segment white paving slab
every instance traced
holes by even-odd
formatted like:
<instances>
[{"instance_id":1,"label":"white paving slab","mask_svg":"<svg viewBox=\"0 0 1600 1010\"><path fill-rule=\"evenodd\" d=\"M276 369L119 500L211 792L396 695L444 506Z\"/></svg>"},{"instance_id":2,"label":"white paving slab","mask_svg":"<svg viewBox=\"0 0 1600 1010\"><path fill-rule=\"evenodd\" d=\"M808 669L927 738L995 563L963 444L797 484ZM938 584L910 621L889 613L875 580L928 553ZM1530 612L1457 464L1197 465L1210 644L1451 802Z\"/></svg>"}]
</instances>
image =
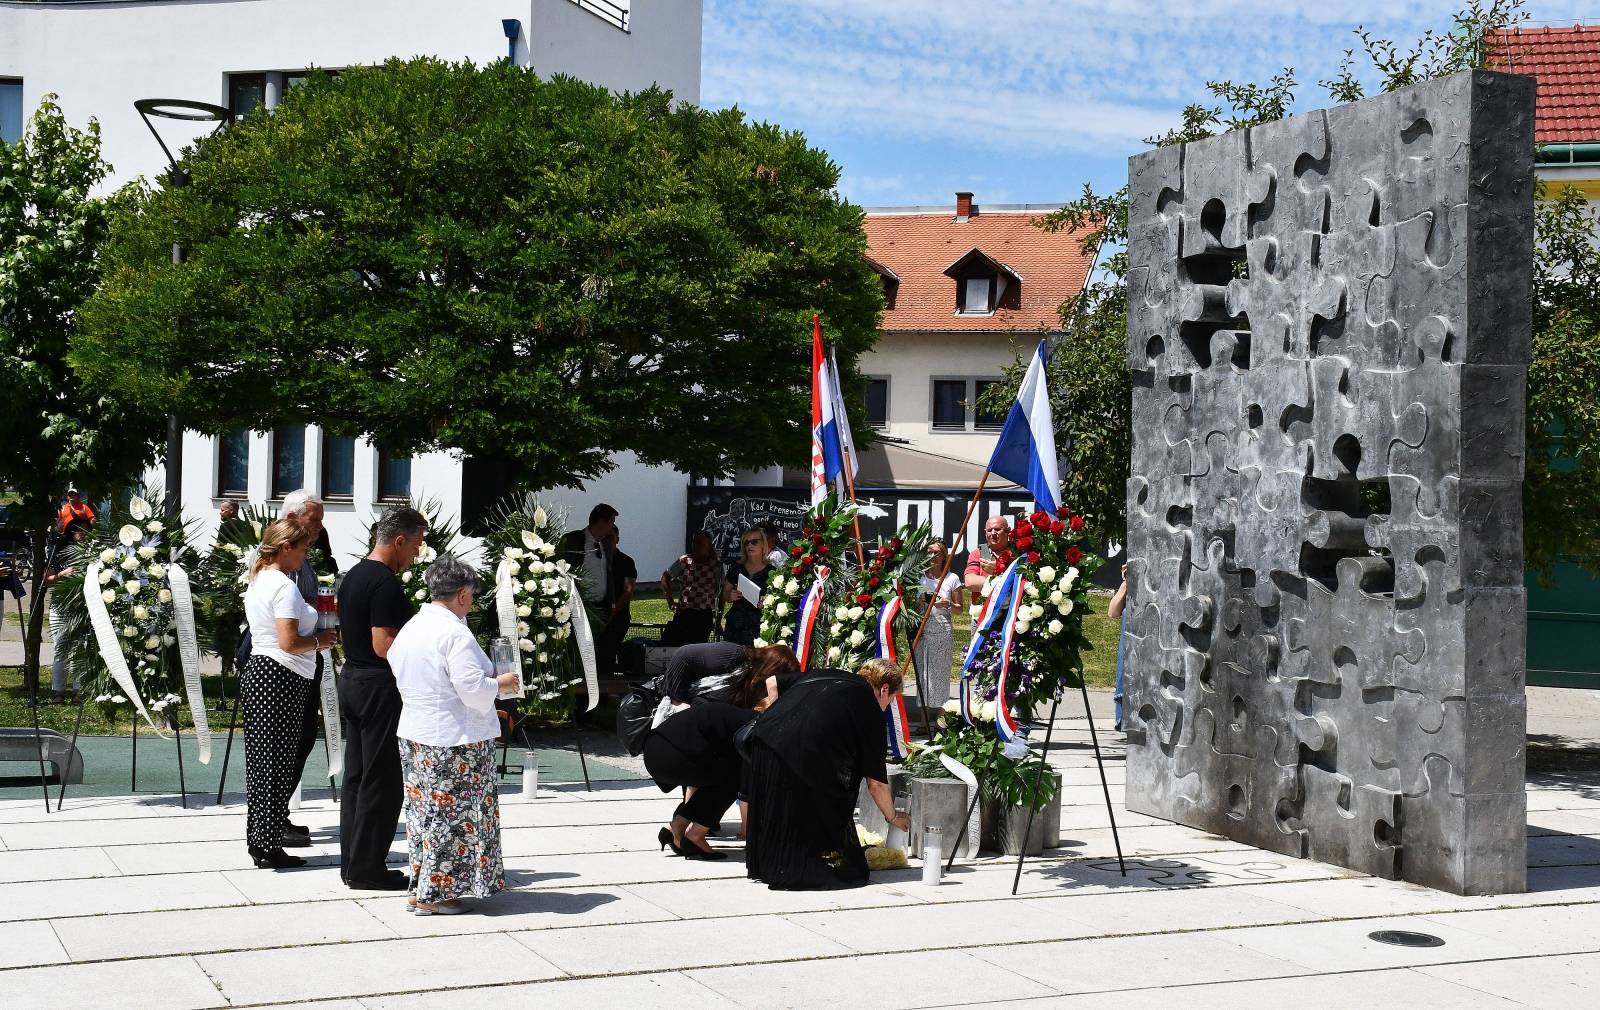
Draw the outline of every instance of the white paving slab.
<instances>
[{"instance_id":1,"label":"white paving slab","mask_svg":"<svg viewBox=\"0 0 1600 1010\"><path fill-rule=\"evenodd\" d=\"M580 887L553 889L508 890L484 901L471 900L475 914L452 916L412 916L406 909L406 898L399 896L362 900L362 905L389 929L399 936L416 936L533 930L564 930L587 926L675 920L677 916L621 889Z\"/></svg>"},{"instance_id":2,"label":"white paving slab","mask_svg":"<svg viewBox=\"0 0 1600 1010\"><path fill-rule=\"evenodd\" d=\"M1025 976L1063 993L1104 991L1149 985L1180 986L1209 982L1280 977L1306 973L1298 965L1230 943L1231 931L1209 935L1194 933L1164 934L973 949L972 954L998 967Z\"/></svg>"},{"instance_id":3,"label":"white paving slab","mask_svg":"<svg viewBox=\"0 0 1600 1010\"><path fill-rule=\"evenodd\" d=\"M1518 1006L1542 1008L1546 1010L1569 1010L1600 1005L1600 952L1577 955L1508 959L1417 968L1418 973L1506 999Z\"/></svg>"},{"instance_id":4,"label":"white paving slab","mask_svg":"<svg viewBox=\"0 0 1600 1010\"><path fill-rule=\"evenodd\" d=\"M214 872L154 876L32 882L0 885L0 920L46 919L67 915L91 915L173 909L218 907L245 903L246 897L222 875Z\"/></svg>"},{"instance_id":5,"label":"white paving slab","mask_svg":"<svg viewBox=\"0 0 1600 1010\"><path fill-rule=\"evenodd\" d=\"M135 875L255 869L246 845L242 840L202 842L182 842L115 846L102 850L113 865L125 875ZM316 864L338 864L338 847L336 842L315 842L311 847L293 849L292 853Z\"/></svg>"},{"instance_id":6,"label":"white paving slab","mask_svg":"<svg viewBox=\"0 0 1600 1010\"><path fill-rule=\"evenodd\" d=\"M225 999L192 957L176 957L127 962L105 962L16 969L0 973L0 991L7 1007L58 1010L106 1010L109 1006L124 1010L199 1010L227 1005Z\"/></svg>"},{"instance_id":7,"label":"white paving slab","mask_svg":"<svg viewBox=\"0 0 1600 1010\"><path fill-rule=\"evenodd\" d=\"M447 1005L454 1007L582 1008L633 1008L641 1010L736 1010L740 1006L681 973L670 972L616 977L556 980L544 982L450 991ZM361 1001L366 1010L440 1010L441 996L436 993L418 993L405 995L365 998Z\"/></svg>"},{"instance_id":8,"label":"white paving slab","mask_svg":"<svg viewBox=\"0 0 1600 1010\"><path fill-rule=\"evenodd\" d=\"M149 817L108 820L68 821L21 824L0 824L0 835L10 850L33 849L55 849L86 846L108 846L189 841L235 840L243 847L244 821L243 817Z\"/></svg>"},{"instance_id":9,"label":"white paving slab","mask_svg":"<svg viewBox=\"0 0 1600 1010\"><path fill-rule=\"evenodd\" d=\"M364 997L369 994L460 988L558 977L563 973L502 933L408 939L200 955L196 960L232 1004L266 1003L334 997Z\"/></svg>"},{"instance_id":10,"label":"white paving slab","mask_svg":"<svg viewBox=\"0 0 1600 1010\"><path fill-rule=\"evenodd\" d=\"M1444 924L1435 919L1371 918L1266 928L1251 928L1228 931L1228 941L1319 973L1401 967L1513 955L1525 952L1486 936ZM1383 943L1370 939L1368 934L1381 930L1419 931L1440 937L1446 944L1436 947L1408 947Z\"/></svg>"},{"instance_id":11,"label":"white paving slab","mask_svg":"<svg viewBox=\"0 0 1600 1010\"><path fill-rule=\"evenodd\" d=\"M893 905L911 905L919 902L898 888L882 885L830 891L776 891L742 876L732 879L703 881L690 886L677 883L652 883L627 885L624 890L683 918L743 916Z\"/></svg>"},{"instance_id":12,"label":"white paving slab","mask_svg":"<svg viewBox=\"0 0 1600 1010\"><path fill-rule=\"evenodd\" d=\"M862 953L894 952L938 948L967 948L977 941L988 944L1029 942L1101 935L1097 927L1073 917L1073 910L1081 899L1065 897L1022 900L970 902L928 905L911 910L899 906L810 913L796 913L785 916L789 921Z\"/></svg>"},{"instance_id":13,"label":"white paving slab","mask_svg":"<svg viewBox=\"0 0 1600 1010\"><path fill-rule=\"evenodd\" d=\"M49 923L45 921L0 923L0 968L9 968L45 965L69 960L65 950ZM4 976L0 976L0 992L4 991Z\"/></svg>"},{"instance_id":14,"label":"white paving slab","mask_svg":"<svg viewBox=\"0 0 1600 1010\"><path fill-rule=\"evenodd\" d=\"M313 909L295 905L252 906L54 919L51 923L72 959L81 961L395 938L396 933L354 901L321 902Z\"/></svg>"},{"instance_id":15,"label":"white paving slab","mask_svg":"<svg viewBox=\"0 0 1600 1010\"><path fill-rule=\"evenodd\" d=\"M576 930L550 930L511 934L519 942L562 970L574 975L618 974L708 967L759 962L793 961L850 954L852 949L779 917L769 915L727 920L710 919L601 926ZM823 962L818 970L828 970L832 965Z\"/></svg>"},{"instance_id":16,"label":"white paving slab","mask_svg":"<svg viewBox=\"0 0 1600 1010\"><path fill-rule=\"evenodd\" d=\"M927 995L935 992L945 1005L959 1005L983 999L1019 1000L1050 994L1050 988L961 952L944 951L927 953L875 955L828 963L825 971L817 965L798 962L700 970L688 975L743 1007L770 1008L870 1007L874 1010L895 1010L924 1005Z\"/></svg>"},{"instance_id":17,"label":"white paving slab","mask_svg":"<svg viewBox=\"0 0 1600 1010\"><path fill-rule=\"evenodd\" d=\"M120 875L120 869L101 848L94 847L77 848L17 850L0 852L0 883L99 877Z\"/></svg>"}]
</instances>

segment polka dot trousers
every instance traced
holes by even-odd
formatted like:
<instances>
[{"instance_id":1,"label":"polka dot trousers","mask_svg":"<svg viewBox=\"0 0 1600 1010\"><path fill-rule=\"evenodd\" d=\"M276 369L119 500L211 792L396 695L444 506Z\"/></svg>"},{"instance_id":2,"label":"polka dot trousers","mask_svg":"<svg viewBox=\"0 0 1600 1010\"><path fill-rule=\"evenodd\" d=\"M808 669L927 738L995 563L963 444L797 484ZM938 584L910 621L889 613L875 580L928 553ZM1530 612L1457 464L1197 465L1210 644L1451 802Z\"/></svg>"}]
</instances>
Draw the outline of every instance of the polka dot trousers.
<instances>
[{"instance_id":1,"label":"polka dot trousers","mask_svg":"<svg viewBox=\"0 0 1600 1010\"><path fill-rule=\"evenodd\" d=\"M313 683L272 659L257 654L248 660L240 680L245 737L247 809L247 843L253 848L271 850L279 848L289 819L288 802L299 779L299 748L303 715Z\"/></svg>"}]
</instances>

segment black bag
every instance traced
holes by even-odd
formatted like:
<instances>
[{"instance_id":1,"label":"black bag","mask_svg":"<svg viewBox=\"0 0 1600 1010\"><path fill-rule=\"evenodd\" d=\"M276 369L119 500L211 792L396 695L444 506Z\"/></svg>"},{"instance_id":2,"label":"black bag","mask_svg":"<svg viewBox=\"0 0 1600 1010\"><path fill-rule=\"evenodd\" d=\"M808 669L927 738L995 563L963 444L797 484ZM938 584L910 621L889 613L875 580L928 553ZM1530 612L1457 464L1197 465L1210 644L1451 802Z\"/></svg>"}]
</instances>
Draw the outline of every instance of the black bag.
<instances>
[{"instance_id":1,"label":"black bag","mask_svg":"<svg viewBox=\"0 0 1600 1010\"><path fill-rule=\"evenodd\" d=\"M617 734L620 742L632 757L640 754L652 729L654 716L663 698L660 682L658 678L634 688L619 702L617 714Z\"/></svg>"},{"instance_id":2,"label":"black bag","mask_svg":"<svg viewBox=\"0 0 1600 1010\"><path fill-rule=\"evenodd\" d=\"M737 730L733 737L733 744L742 759L748 762L751 757L751 743L755 728L761 717L758 713L755 718L750 719Z\"/></svg>"},{"instance_id":3,"label":"black bag","mask_svg":"<svg viewBox=\"0 0 1600 1010\"><path fill-rule=\"evenodd\" d=\"M253 636L247 624L242 630L241 638L235 650L235 670L241 673L253 654Z\"/></svg>"}]
</instances>

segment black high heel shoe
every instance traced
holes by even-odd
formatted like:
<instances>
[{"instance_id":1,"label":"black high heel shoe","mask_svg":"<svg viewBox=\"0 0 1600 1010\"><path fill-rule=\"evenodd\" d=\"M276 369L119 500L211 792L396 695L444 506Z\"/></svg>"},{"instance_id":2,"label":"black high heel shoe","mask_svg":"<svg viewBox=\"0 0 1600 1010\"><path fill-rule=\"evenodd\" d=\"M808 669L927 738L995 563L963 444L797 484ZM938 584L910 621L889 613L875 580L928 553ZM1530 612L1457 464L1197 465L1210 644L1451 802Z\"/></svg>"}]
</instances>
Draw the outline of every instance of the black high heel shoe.
<instances>
[{"instance_id":1,"label":"black high heel shoe","mask_svg":"<svg viewBox=\"0 0 1600 1010\"><path fill-rule=\"evenodd\" d=\"M302 867L306 865L306 860L300 857L289 855L281 847L269 850L262 849L249 845L248 851L254 862L255 867L279 870Z\"/></svg>"},{"instance_id":2,"label":"black high heel shoe","mask_svg":"<svg viewBox=\"0 0 1600 1010\"><path fill-rule=\"evenodd\" d=\"M721 850L709 849L703 849L686 837L681 847L675 847L679 855L689 860L712 861L721 861L727 859L727 853Z\"/></svg>"},{"instance_id":3,"label":"black high heel shoe","mask_svg":"<svg viewBox=\"0 0 1600 1010\"><path fill-rule=\"evenodd\" d=\"M676 843L674 842L672 833L669 828L663 827L658 831L658 839L661 849L671 846L676 855L682 855Z\"/></svg>"}]
</instances>

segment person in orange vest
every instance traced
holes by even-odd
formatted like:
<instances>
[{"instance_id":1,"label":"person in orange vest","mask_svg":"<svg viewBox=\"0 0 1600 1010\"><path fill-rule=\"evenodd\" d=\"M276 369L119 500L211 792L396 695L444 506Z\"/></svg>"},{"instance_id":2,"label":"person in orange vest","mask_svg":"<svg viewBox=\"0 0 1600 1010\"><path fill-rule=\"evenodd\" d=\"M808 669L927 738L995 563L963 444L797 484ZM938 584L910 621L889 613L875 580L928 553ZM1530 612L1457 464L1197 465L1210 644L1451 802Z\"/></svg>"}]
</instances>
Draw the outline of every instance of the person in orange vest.
<instances>
[{"instance_id":1,"label":"person in orange vest","mask_svg":"<svg viewBox=\"0 0 1600 1010\"><path fill-rule=\"evenodd\" d=\"M95 512L89 504L83 500L77 488L68 486L67 499L62 505L59 512L59 529L64 532L72 522L77 521L92 524L95 517Z\"/></svg>"}]
</instances>

